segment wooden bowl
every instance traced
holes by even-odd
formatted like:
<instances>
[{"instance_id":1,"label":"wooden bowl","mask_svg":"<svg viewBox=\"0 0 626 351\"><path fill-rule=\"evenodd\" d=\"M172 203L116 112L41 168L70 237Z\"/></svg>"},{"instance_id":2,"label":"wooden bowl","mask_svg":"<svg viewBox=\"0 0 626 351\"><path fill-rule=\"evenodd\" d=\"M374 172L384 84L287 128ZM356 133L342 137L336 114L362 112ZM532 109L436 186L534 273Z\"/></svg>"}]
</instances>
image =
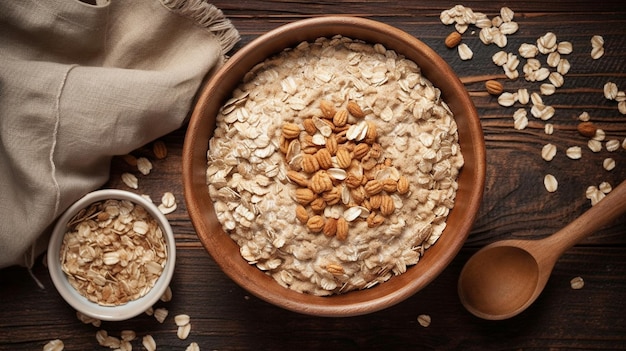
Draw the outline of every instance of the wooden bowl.
<instances>
[{"instance_id":1,"label":"wooden bowl","mask_svg":"<svg viewBox=\"0 0 626 351\"><path fill-rule=\"evenodd\" d=\"M411 296L435 279L454 258L467 238L480 206L485 178L485 155L483 134L475 107L463 85L448 64L429 47L411 35L393 27L371 20L352 17L323 17L298 21L282 26L259 37L240 50L225 63L204 86L192 114L185 139L183 153L183 177L185 198L191 220L204 247L224 272L239 285L260 299L289 310L305 314L321 316L351 316L364 314L380 310L396 304ZM459 185L455 205L447 220L447 226L435 245L428 249L417 265L408 268L406 272L372 288L326 297L300 293L281 286L255 266L248 263L240 254L239 247L223 230L216 217L212 201L208 193L206 179L208 140L212 137L217 111L231 95L233 90L252 67L286 48L293 47L302 41L311 41L321 37L330 37L337 34L374 43L380 43L414 61L422 68L422 72L442 93L443 98L453 112L458 128L461 150L466 161L458 179Z\"/></svg>"}]
</instances>

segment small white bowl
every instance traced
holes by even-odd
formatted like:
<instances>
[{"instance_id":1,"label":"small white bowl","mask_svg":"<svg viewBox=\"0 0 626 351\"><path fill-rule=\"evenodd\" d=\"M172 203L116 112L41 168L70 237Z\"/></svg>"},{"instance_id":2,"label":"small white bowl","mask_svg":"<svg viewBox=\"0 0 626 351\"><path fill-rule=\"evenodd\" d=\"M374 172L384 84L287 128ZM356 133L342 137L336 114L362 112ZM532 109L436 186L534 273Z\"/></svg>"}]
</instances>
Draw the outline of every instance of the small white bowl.
<instances>
[{"instance_id":1,"label":"small white bowl","mask_svg":"<svg viewBox=\"0 0 626 351\"><path fill-rule=\"evenodd\" d=\"M119 321L132 318L144 312L155 304L162 296L168 287L174 272L176 252L174 235L169 222L153 203L139 195L127 191L112 189L105 189L89 193L77 201L64 212L57 221L48 245L47 262L52 281L58 291L68 304L78 311L90 317L108 321ZM117 306L105 306L89 300L83 296L71 285L62 269L60 259L60 251L64 236L67 230L66 224L72 217L82 209L96 202L110 199L127 200L142 207L153 217L157 220L163 233L168 252L167 259L163 272L149 292L142 297Z\"/></svg>"}]
</instances>

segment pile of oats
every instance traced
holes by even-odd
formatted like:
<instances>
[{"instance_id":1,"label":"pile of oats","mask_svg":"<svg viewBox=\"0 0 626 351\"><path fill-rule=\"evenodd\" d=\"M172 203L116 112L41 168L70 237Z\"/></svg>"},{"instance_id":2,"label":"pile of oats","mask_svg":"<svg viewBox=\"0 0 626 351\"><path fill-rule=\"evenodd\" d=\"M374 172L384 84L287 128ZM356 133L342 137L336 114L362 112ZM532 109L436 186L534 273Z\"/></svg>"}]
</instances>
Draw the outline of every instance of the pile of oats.
<instances>
[{"instance_id":1,"label":"pile of oats","mask_svg":"<svg viewBox=\"0 0 626 351\"><path fill-rule=\"evenodd\" d=\"M209 142L207 176L208 189L223 228L240 247L241 254L249 262L273 277L279 284L297 291L321 296L368 288L406 271L407 266L416 264L425 250L435 243L446 226L446 219L454 204L458 173L464 162L458 142L457 126L452 114L440 95L440 91L425 78L416 64L379 44L371 44L339 36L302 43L271 58L253 68L220 111L214 136ZM373 150L367 165L359 158ZM378 203L379 194L384 195L384 211ZM353 188L345 190L350 174ZM343 223L349 221L349 230L343 232ZM337 118L328 111L343 111ZM388 191L381 190L384 181ZM363 183L357 185L355 176Z\"/></svg>"},{"instance_id":2,"label":"pile of oats","mask_svg":"<svg viewBox=\"0 0 626 351\"><path fill-rule=\"evenodd\" d=\"M62 268L72 286L81 294L93 302L107 306L121 305L144 296L154 285L160 276L167 261L167 250L162 231L157 221L142 207L126 200L107 200L97 202L82 210L69 221L68 230L64 236L60 254Z\"/></svg>"}]
</instances>

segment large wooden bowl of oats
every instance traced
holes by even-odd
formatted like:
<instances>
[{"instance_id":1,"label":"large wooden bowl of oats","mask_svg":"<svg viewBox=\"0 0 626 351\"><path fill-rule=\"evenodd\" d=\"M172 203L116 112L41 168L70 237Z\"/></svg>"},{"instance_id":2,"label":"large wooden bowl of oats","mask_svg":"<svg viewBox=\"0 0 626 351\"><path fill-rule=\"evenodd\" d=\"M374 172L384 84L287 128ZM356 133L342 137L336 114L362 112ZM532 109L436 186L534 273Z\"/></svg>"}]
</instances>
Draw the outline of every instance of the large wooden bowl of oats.
<instances>
[{"instance_id":1,"label":"large wooden bowl of oats","mask_svg":"<svg viewBox=\"0 0 626 351\"><path fill-rule=\"evenodd\" d=\"M220 268L240 286L263 300L292 311L319 316L354 316L380 310L401 302L429 284L453 260L467 238L481 203L485 176L484 139L476 110L464 87L447 63L423 42L400 30L372 20L350 17L325 17L299 21L272 30L241 49L221 67L203 87L189 123L183 151L183 182L188 211L201 242Z\"/></svg>"}]
</instances>

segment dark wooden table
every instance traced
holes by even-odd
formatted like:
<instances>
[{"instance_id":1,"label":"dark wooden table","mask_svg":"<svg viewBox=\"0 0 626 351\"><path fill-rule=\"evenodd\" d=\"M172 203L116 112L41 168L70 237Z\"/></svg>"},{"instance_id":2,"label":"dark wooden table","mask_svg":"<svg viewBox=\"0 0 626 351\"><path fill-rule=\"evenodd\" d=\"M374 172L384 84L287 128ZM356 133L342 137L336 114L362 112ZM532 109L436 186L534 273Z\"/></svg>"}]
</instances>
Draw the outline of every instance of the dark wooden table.
<instances>
[{"instance_id":1,"label":"dark wooden table","mask_svg":"<svg viewBox=\"0 0 626 351\"><path fill-rule=\"evenodd\" d=\"M172 191L177 196L178 210L168 215L176 235L178 254L175 276L172 283L173 301L155 305L169 309L170 315L162 325L146 314L123 322L103 322L99 328L82 323L54 289L46 269L39 259L32 272L46 288L40 289L24 268L13 267L0 271L0 350L40 350L49 339L63 339L67 350L100 350L94 335L102 328L117 337L124 329L132 329L140 336L152 334L160 350L182 350L194 340L203 350L228 349L626 349L626 215L568 251L557 264L543 294L527 311L509 320L495 322L478 319L462 308L456 293L456 283L462 266L472 254L487 243L506 238L541 238L559 229L591 207L584 190L605 181L614 186L626 179L626 150L591 152L586 145L587 139L577 133L578 116L585 110L610 139L626 139L626 115L619 114L616 102L603 98L603 85L610 80L626 91L626 8L621 1L526 1L522 2L468 1L463 5L494 17L505 3L513 9L520 31L510 36L504 51L516 53L521 43L533 43L546 32L555 32L559 41L572 41L574 52L566 56L572 65L562 88L543 101L556 108L553 136L544 134L544 122L532 117L526 130L513 129L513 112L522 105L503 108L485 91L484 80L495 76L509 92L524 87L537 92L540 85L520 79L513 81L506 79L490 57L501 48L481 44L476 28L471 27L462 38L475 51L473 60L461 61L456 51L445 48L443 40L454 29L439 22L440 12L457 4L449 1L249 1L213 1L239 29L242 39L235 51L266 31L299 19L334 14L363 16L399 27L424 41L445 58L464 81L480 114L487 146L487 180L481 210L468 241L454 262L430 286L394 307L368 315L346 318L325 318L302 315L277 308L245 292L222 273L198 241L186 211L180 173L181 156L185 127L162 138L170 150L166 159L155 160L148 145L133 154L151 157L155 167L150 175L140 177L139 193L150 195L156 202L164 191ZM183 313L191 315L192 329L188 340L178 340L172 316ZM126 188L120 180L121 172L139 172L119 159L114 160L108 187ZM592 35L604 36L605 56L595 61L590 57ZM553 173L560 182L557 193L548 193L543 186L543 175ZM541 157L541 147L550 141L559 149L554 161L546 162ZM580 145L584 157L574 161L565 156L566 147ZM612 156L618 165L610 172L602 168L602 160ZM578 291L570 287L571 278L582 276L586 285ZM423 328L416 319L422 314L430 315L433 323ZM143 349L139 339L132 342L135 350Z\"/></svg>"}]
</instances>

